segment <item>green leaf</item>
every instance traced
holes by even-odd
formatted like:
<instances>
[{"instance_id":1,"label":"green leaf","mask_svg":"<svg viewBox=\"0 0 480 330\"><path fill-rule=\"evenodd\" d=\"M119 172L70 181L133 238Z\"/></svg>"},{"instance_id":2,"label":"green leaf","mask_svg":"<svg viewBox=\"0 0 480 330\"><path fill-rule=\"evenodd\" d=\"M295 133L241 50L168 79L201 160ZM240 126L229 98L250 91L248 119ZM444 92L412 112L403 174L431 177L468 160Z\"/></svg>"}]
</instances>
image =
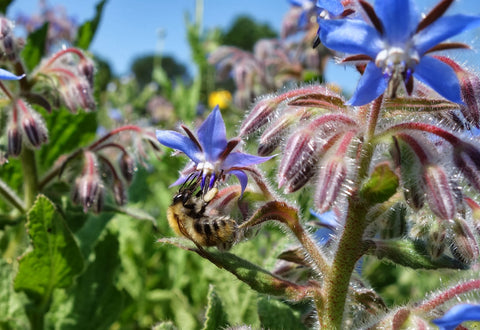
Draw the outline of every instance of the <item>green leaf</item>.
<instances>
[{"instance_id":1,"label":"green leaf","mask_svg":"<svg viewBox=\"0 0 480 330\"><path fill-rule=\"evenodd\" d=\"M299 313L295 313L288 305L278 300L271 297L265 296L260 296L257 303L258 312L261 324L263 329L307 329L304 324L300 321L300 317Z\"/></svg>"},{"instance_id":2,"label":"green leaf","mask_svg":"<svg viewBox=\"0 0 480 330\"><path fill-rule=\"evenodd\" d=\"M20 291L24 291L38 297L50 297L54 288L65 288L71 285L75 276L79 274L83 268L83 259L80 251L72 235L60 214L52 203L44 195L39 195L32 208L27 215L28 221L26 226L34 248L33 250L22 256L19 262L19 269L14 284L15 290Z\"/></svg>"},{"instance_id":3,"label":"green leaf","mask_svg":"<svg viewBox=\"0 0 480 330\"><path fill-rule=\"evenodd\" d=\"M23 304L25 303L20 295L14 291L12 283L13 283L14 272L12 264L8 263L3 259L0 259L0 329L23 329L28 328L29 324L25 313Z\"/></svg>"},{"instance_id":4,"label":"green leaf","mask_svg":"<svg viewBox=\"0 0 480 330\"><path fill-rule=\"evenodd\" d=\"M49 130L49 137L50 143L40 150L38 159L42 169L46 170L55 162L60 155L66 154L80 147L84 146L93 140L95 136L97 127L96 113L90 112L79 112L75 114L71 113L62 107L59 111L55 111L49 114L44 113L46 124Z\"/></svg>"},{"instance_id":5,"label":"green leaf","mask_svg":"<svg viewBox=\"0 0 480 330\"><path fill-rule=\"evenodd\" d=\"M362 198L367 201L369 205L373 205L379 203L387 201L397 190L399 184L399 180L396 174L390 169L389 165L385 163L381 163L375 167L368 181L364 183L360 191Z\"/></svg>"},{"instance_id":6,"label":"green leaf","mask_svg":"<svg viewBox=\"0 0 480 330\"><path fill-rule=\"evenodd\" d=\"M203 330L213 330L225 328L228 325L227 316L223 308L221 299L216 292L213 285L210 285L208 295L208 302L206 314L206 319L204 325Z\"/></svg>"},{"instance_id":7,"label":"green leaf","mask_svg":"<svg viewBox=\"0 0 480 330\"><path fill-rule=\"evenodd\" d=\"M311 291L309 287L296 284L278 277L257 265L230 253L212 250L206 251L201 251L193 247L193 243L187 239L179 238L162 238L158 242L171 244L186 250L194 251L214 264L218 267L226 270L248 285L254 290L258 292L278 296L283 296L296 301L307 299L308 292Z\"/></svg>"},{"instance_id":8,"label":"green leaf","mask_svg":"<svg viewBox=\"0 0 480 330\"><path fill-rule=\"evenodd\" d=\"M165 321L167 322L162 322L154 325L152 328L152 330L175 330L177 329L174 324L170 321Z\"/></svg>"},{"instance_id":9,"label":"green leaf","mask_svg":"<svg viewBox=\"0 0 480 330\"><path fill-rule=\"evenodd\" d=\"M9 5L14 1L12 0L0 0L0 11L1 13L6 14L7 9Z\"/></svg>"},{"instance_id":10,"label":"green leaf","mask_svg":"<svg viewBox=\"0 0 480 330\"><path fill-rule=\"evenodd\" d=\"M119 247L118 239L114 234L108 233L98 244L95 249L95 258L88 266L84 274L79 277L75 286L67 290L56 295L49 315L47 315L47 321L59 329L109 329L112 323L116 320L123 309L125 297L122 292L117 289L115 285L116 277L116 271L120 264Z\"/></svg>"},{"instance_id":11,"label":"green leaf","mask_svg":"<svg viewBox=\"0 0 480 330\"><path fill-rule=\"evenodd\" d=\"M40 28L29 34L24 48L21 54L28 71L32 71L40 62L42 58L45 54L45 47L49 25L48 22L43 24Z\"/></svg>"},{"instance_id":12,"label":"green leaf","mask_svg":"<svg viewBox=\"0 0 480 330\"><path fill-rule=\"evenodd\" d=\"M95 15L93 19L85 22L82 26L79 27L77 34L77 38L75 42L74 41L75 46L84 49L88 49L94 37L99 24L104 7L106 3L106 0L101 0L96 6L96 11Z\"/></svg>"}]
</instances>

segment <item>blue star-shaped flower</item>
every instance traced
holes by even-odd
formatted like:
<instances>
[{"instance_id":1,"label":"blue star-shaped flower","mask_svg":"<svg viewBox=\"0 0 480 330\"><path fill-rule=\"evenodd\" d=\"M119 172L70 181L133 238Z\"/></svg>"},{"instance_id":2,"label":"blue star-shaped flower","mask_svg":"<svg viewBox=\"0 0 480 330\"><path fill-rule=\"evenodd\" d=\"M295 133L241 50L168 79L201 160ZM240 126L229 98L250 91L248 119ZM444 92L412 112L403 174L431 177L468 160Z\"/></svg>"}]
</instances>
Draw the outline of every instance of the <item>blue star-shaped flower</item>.
<instances>
[{"instance_id":1,"label":"blue star-shaped flower","mask_svg":"<svg viewBox=\"0 0 480 330\"><path fill-rule=\"evenodd\" d=\"M0 68L0 80L18 80L22 79L25 75L26 74L23 74L19 76L15 75L12 73L6 70Z\"/></svg>"},{"instance_id":2,"label":"blue star-shaped flower","mask_svg":"<svg viewBox=\"0 0 480 330\"><path fill-rule=\"evenodd\" d=\"M453 307L448 311L440 318L431 321L438 326L442 330L452 330L465 321L480 321L480 305L466 304L460 304Z\"/></svg>"},{"instance_id":3,"label":"blue star-shaped flower","mask_svg":"<svg viewBox=\"0 0 480 330\"><path fill-rule=\"evenodd\" d=\"M181 125L188 136L185 136L175 131L161 130L156 130L156 136L159 142L166 146L180 151L184 153L191 159L192 163L187 169L173 185L177 185L183 183L193 176L202 178L201 187L203 188L208 179L208 187L212 188L217 180L221 179L225 174L233 174L239 179L243 192L247 184L248 179L245 171L249 166L261 163L272 157L261 157L239 152L232 152L241 141L238 137L227 141L226 136L226 128L218 106L216 106L211 113L197 130L198 139L187 127Z\"/></svg>"},{"instance_id":4,"label":"blue star-shaped flower","mask_svg":"<svg viewBox=\"0 0 480 330\"><path fill-rule=\"evenodd\" d=\"M436 91L444 97L453 102L462 103L458 79L452 68L443 62L427 54L433 51L449 47L442 47L441 42L464 31L480 25L480 16L454 15L445 17L441 17L453 0L443 0L428 14L421 20L421 15L415 10L413 0L376 0L375 5L375 11L366 1L360 1L371 21L372 25L357 19L321 20L319 33L322 43L327 47L337 51L357 55L351 57L351 60L367 60L367 65L354 94L348 103L352 105L361 105L366 104L380 96L388 88L389 96L395 97L396 90L402 81L406 84L407 92L411 92L413 85L412 75Z\"/></svg>"}]
</instances>

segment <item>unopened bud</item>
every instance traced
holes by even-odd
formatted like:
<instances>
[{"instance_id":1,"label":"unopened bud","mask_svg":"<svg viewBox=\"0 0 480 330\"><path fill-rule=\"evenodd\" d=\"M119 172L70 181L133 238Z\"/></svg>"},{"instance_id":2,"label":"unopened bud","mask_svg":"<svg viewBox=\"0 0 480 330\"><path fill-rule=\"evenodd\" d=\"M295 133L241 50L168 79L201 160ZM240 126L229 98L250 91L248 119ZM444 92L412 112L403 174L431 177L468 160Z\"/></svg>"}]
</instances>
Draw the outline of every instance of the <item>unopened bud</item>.
<instances>
[{"instance_id":1,"label":"unopened bud","mask_svg":"<svg viewBox=\"0 0 480 330\"><path fill-rule=\"evenodd\" d=\"M475 229L478 235L479 234L480 236L480 206L477 202L470 198L466 197L465 196L465 200L467 204L470 208L472 212L472 218Z\"/></svg>"},{"instance_id":2,"label":"unopened bud","mask_svg":"<svg viewBox=\"0 0 480 330\"><path fill-rule=\"evenodd\" d=\"M333 204L336 200L338 196L343 183L346 177L347 171L345 162L340 157L333 157L329 159L322 165L318 175L318 180L316 186L315 201L315 205L320 213L327 211Z\"/></svg>"},{"instance_id":3,"label":"unopened bud","mask_svg":"<svg viewBox=\"0 0 480 330\"><path fill-rule=\"evenodd\" d=\"M103 209L104 203L104 188L102 184L99 188L96 198L93 205L93 210L96 214L100 213Z\"/></svg>"},{"instance_id":4,"label":"unopened bud","mask_svg":"<svg viewBox=\"0 0 480 330\"><path fill-rule=\"evenodd\" d=\"M265 125L270 119L272 115L277 108L279 102L274 99L270 98L266 98L257 102L253 108L247 116L240 127L240 131L239 136L245 136L250 134L257 130L261 127Z\"/></svg>"},{"instance_id":5,"label":"unopened bud","mask_svg":"<svg viewBox=\"0 0 480 330\"><path fill-rule=\"evenodd\" d=\"M91 88L93 88L94 74L94 66L93 62L89 59L85 58L80 62L79 67L80 72L84 75Z\"/></svg>"},{"instance_id":6,"label":"unopened bud","mask_svg":"<svg viewBox=\"0 0 480 330\"><path fill-rule=\"evenodd\" d=\"M8 129L7 133L8 147L8 155L11 156L19 156L21 152L22 148L22 135L19 131L17 125L13 125Z\"/></svg>"},{"instance_id":7,"label":"unopened bud","mask_svg":"<svg viewBox=\"0 0 480 330\"><path fill-rule=\"evenodd\" d=\"M461 146L457 146L454 150L454 162L457 168L459 168L462 173L472 186L478 191L480 191L480 150L474 146L468 143L463 142Z\"/></svg>"},{"instance_id":8,"label":"unopened bud","mask_svg":"<svg viewBox=\"0 0 480 330\"><path fill-rule=\"evenodd\" d=\"M445 246L446 231L443 225L435 221L434 221L430 227L428 235L426 244L426 248L429 254L433 259L437 259L441 257L441 256L445 250L446 244Z\"/></svg>"},{"instance_id":9,"label":"unopened bud","mask_svg":"<svg viewBox=\"0 0 480 330\"><path fill-rule=\"evenodd\" d=\"M450 250L455 257L466 264L470 264L474 262L478 259L479 255L479 251L478 244L472 232L467 224L464 220L460 219L455 219L454 223L452 228L453 234L451 238Z\"/></svg>"},{"instance_id":10,"label":"unopened bud","mask_svg":"<svg viewBox=\"0 0 480 330\"><path fill-rule=\"evenodd\" d=\"M394 161L395 165L400 171L400 177L403 188L403 192L405 199L409 206L418 211L423 207L425 199L425 188L421 179L422 165L415 153L405 141L399 138L394 137L392 146L390 152Z\"/></svg>"},{"instance_id":11,"label":"unopened bud","mask_svg":"<svg viewBox=\"0 0 480 330\"><path fill-rule=\"evenodd\" d=\"M116 204L121 206L126 204L127 200L127 197L124 185L122 181L120 180L115 180L113 187L113 191Z\"/></svg>"},{"instance_id":12,"label":"unopened bud","mask_svg":"<svg viewBox=\"0 0 480 330\"><path fill-rule=\"evenodd\" d=\"M132 181L135 170L135 162L133 158L127 153L124 153L120 159L119 162L121 172L126 181L129 183Z\"/></svg>"},{"instance_id":13,"label":"unopened bud","mask_svg":"<svg viewBox=\"0 0 480 330\"><path fill-rule=\"evenodd\" d=\"M81 108L87 111L91 110L95 110L96 106L93 96L93 92L91 87L85 82L87 81L80 80L75 85L76 93L74 93L78 98L77 102Z\"/></svg>"},{"instance_id":14,"label":"unopened bud","mask_svg":"<svg viewBox=\"0 0 480 330\"><path fill-rule=\"evenodd\" d=\"M314 131L307 128L304 128L291 135L286 145L281 163L278 169L279 179L279 188L285 185L285 191L289 193L298 190L306 184L315 173L318 160L317 144L314 137Z\"/></svg>"},{"instance_id":15,"label":"unopened bud","mask_svg":"<svg viewBox=\"0 0 480 330\"><path fill-rule=\"evenodd\" d=\"M25 133L30 144L34 147L39 147L48 140L47 132L45 126L43 122L39 116L33 116L27 115L22 120L22 128Z\"/></svg>"},{"instance_id":16,"label":"unopened bud","mask_svg":"<svg viewBox=\"0 0 480 330\"><path fill-rule=\"evenodd\" d=\"M100 195L103 190L103 186L100 179L97 174L86 174L76 179L74 190L72 194L72 202L82 204L84 212L87 212L89 208L93 207L94 205L98 204L98 200Z\"/></svg>"},{"instance_id":17,"label":"unopened bud","mask_svg":"<svg viewBox=\"0 0 480 330\"><path fill-rule=\"evenodd\" d=\"M426 189L427 198L431 211L440 218L446 220L450 220L454 218L456 211L456 205L452 190L446 173L443 167L436 165L429 165L424 168L423 179Z\"/></svg>"},{"instance_id":18,"label":"unopened bud","mask_svg":"<svg viewBox=\"0 0 480 330\"><path fill-rule=\"evenodd\" d=\"M298 117L294 116L290 114L291 115L284 115L272 124L264 131L259 140L258 153L261 156L266 156L271 154L278 146L281 142L283 138L288 130L288 128L298 120Z\"/></svg>"}]
</instances>

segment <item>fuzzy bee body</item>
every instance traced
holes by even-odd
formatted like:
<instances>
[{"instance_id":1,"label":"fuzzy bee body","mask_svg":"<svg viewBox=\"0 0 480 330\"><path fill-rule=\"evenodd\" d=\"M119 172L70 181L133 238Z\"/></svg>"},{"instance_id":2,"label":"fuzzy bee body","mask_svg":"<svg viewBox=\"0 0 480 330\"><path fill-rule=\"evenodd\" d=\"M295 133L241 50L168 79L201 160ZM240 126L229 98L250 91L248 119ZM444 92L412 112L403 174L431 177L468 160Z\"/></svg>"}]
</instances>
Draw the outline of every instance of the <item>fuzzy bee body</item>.
<instances>
[{"instance_id":1,"label":"fuzzy bee body","mask_svg":"<svg viewBox=\"0 0 480 330\"><path fill-rule=\"evenodd\" d=\"M178 194L174 197L173 202L167 211L167 217L170 227L175 231L177 235L186 237L200 246L208 247L215 246L221 250L228 250L236 242L238 228L237 224L234 220L227 216L213 216L205 214L207 204L215 197L217 190L214 188L204 195L199 193L195 194L190 189L181 189Z\"/></svg>"}]
</instances>

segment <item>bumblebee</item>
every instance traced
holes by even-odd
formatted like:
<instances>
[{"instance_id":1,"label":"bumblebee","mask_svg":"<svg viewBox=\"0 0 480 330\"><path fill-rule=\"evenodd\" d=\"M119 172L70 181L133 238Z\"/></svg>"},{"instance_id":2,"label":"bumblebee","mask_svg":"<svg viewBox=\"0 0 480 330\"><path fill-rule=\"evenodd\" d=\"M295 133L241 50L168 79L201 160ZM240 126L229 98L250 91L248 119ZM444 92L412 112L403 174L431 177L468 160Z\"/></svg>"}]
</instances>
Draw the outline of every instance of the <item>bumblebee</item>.
<instances>
[{"instance_id":1,"label":"bumblebee","mask_svg":"<svg viewBox=\"0 0 480 330\"><path fill-rule=\"evenodd\" d=\"M171 205L167 211L167 217L170 227L174 230L177 235L186 237L194 242L197 246L204 247L216 246L219 250L228 250L236 242L237 238L238 227L236 221L227 216L211 215L206 214L207 205L212 201L218 192L218 188L213 188L205 192L199 189L197 185L191 186L187 185L187 187L182 187L174 197Z\"/></svg>"}]
</instances>

